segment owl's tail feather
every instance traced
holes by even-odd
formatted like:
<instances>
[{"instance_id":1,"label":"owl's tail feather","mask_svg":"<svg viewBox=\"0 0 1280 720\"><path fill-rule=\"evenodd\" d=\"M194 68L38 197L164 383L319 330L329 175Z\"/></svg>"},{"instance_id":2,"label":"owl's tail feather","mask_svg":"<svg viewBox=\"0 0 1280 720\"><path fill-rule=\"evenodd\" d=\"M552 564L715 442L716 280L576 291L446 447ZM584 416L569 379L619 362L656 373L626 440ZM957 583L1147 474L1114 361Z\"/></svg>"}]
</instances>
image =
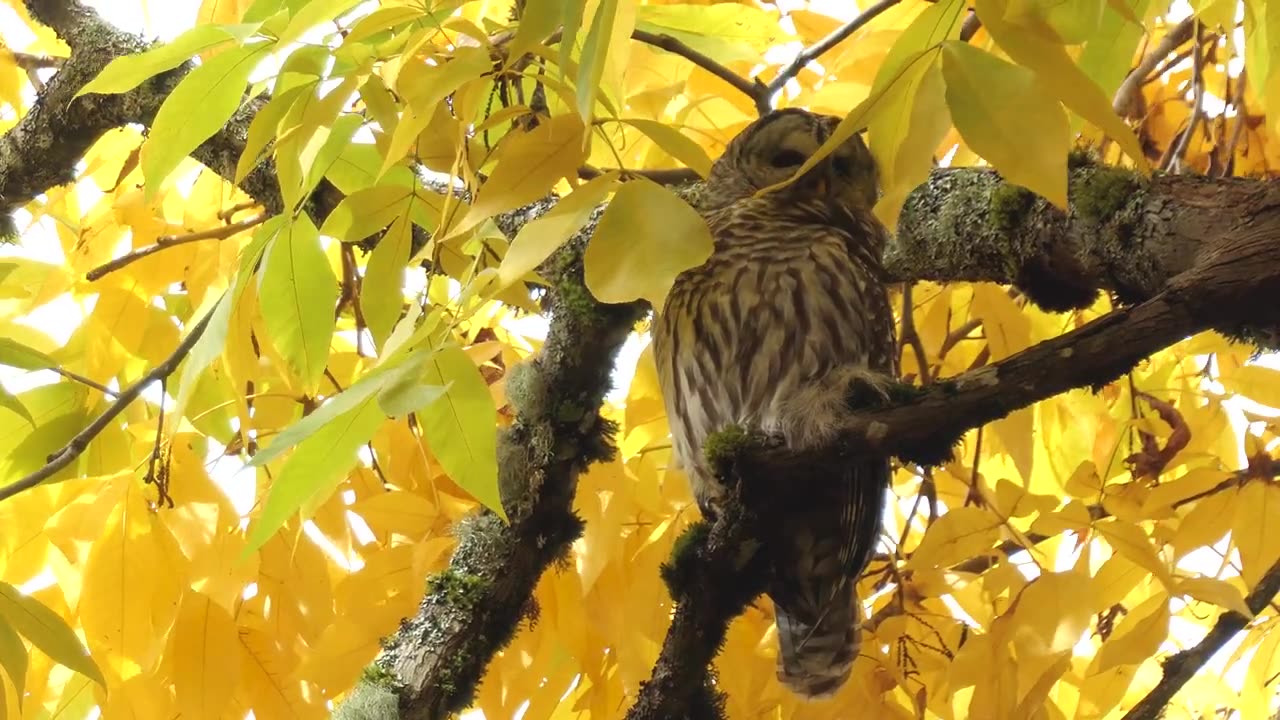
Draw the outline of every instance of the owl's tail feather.
<instances>
[{"instance_id":1,"label":"owl's tail feather","mask_svg":"<svg viewBox=\"0 0 1280 720\"><path fill-rule=\"evenodd\" d=\"M797 603L789 608L775 602L777 627L779 640L778 679L792 691L809 699L819 699L834 694L850 676L852 663L857 654L858 640L853 581L843 582L832 597L819 609L807 603Z\"/></svg>"}]
</instances>

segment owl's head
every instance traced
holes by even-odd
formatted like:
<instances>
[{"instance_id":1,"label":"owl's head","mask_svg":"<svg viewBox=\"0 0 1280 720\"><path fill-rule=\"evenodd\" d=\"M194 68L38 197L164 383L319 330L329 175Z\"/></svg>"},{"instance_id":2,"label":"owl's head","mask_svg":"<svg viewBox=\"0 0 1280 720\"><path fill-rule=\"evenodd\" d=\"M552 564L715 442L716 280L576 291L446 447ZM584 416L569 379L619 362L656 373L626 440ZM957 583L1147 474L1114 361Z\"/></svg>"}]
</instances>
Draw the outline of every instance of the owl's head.
<instances>
[{"instance_id":1,"label":"owl's head","mask_svg":"<svg viewBox=\"0 0 1280 720\"><path fill-rule=\"evenodd\" d=\"M840 122L840 118L795 108L789 108L773 112L751 123L729 143L723 155L714 163L708 180L709 200L714 205L723 206L751 195L760 190L790 178L824 143ZM852 209L870 210L878 198L878 172L874 159L860 136L855 134L794 183L776 191L780 200L823 200Z\"/></svg>"}]
</instances>

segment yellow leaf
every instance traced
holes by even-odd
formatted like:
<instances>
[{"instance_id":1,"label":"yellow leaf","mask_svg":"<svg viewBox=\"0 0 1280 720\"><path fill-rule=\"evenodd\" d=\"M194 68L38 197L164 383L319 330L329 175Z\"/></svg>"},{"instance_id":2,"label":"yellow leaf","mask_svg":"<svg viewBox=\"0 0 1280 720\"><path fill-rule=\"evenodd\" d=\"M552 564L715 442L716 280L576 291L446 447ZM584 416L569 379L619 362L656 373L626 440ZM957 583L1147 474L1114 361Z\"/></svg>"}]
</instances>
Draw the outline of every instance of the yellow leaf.
<instances>
[{"instance_id":1,"label":"yellow leaf","mask_svg":"<svg viewBox=\"0 0 1280 720\"><path fill-rule=\"evenodd\" d=\"M1119 665L1136 665L1153 656L1168 635L1171 615L1168 605L1169 597L1162 592L1150 598L1127 614L1114 629L1097 653L1091 667L1091 672L1102 672Z\"/></svg>"},{"instance_id":2,"label":"yellow leaf","mask_svg":"<svg viewBox=\"0 0 1280 720\"><path fill-rule=\"evenodd\" d=\"M930 527L906 566L913 569L920 569L949 566L957 562L989 552L1000 539L1001 531L1001 521L986 510L975 507L958 507L944 514Z\"/></svg>"},{"instance_id":3,"label":"yellow leaf","mask_svg":"<svg viewBox=\"0 0 1280 720\"><path fill-rule=\"evenodd\" d=\"M91 550L84 571L84 582L79 605L79 614L88 645L110 679L124 680L148 671L158 660L165 643L165 636L157 633L153 622L160 618L157 605L169 601L179 579L176 568L170 567L167 555L158 544L157 526L153 524L139 489L131 489L122 503L116 508L103 533Z\"/></svg>"},{"instance_id":4,"label":"yellow leaf","mask_svg":"<svg viewBox=\"0 0 1280 720\"><path fill-rule=\"evenodd\" d=\"M263 631L241 627L238 634L241 654L240 667L240 679L249 703L258 717L292 719L330 717L319 698L315 698L310 702L305 701L300 682L291 676L297 660L281 646L280 640Z\"/></svg>"},{"instance_id":5,"label":"yellow leaf","mask_svg":"<svg viewBox=\"0 0 1280 720\"><path fill-rule=\"evenodd\" d=\"M1280 409L1280 370L1258 365L1246 365L1227 372L1223 372L1220 379L1225 389L1229 392L1242 395L1263 405Z\"/></svg>"},{"instance_id":6,"label":"yellow leaf","mask_svg":"<svg viewBox=\"0 0 1280 720\"><path fill-rule=\"evenodd\" d=\"M1118 520L1111 520L1098 523L1096 527L1099 532L1117 552L1145 568L1162 581L1169 588L1174 584L1165 563L1160 557L1146 532L1136 525Z\"/></svg>"},{"instance_id":7,"label":"yellow leaf","mask_svg":"<svg viewBox=\"0 0 1280 720\"><path fill-rule=\"evenodd\" d=\"M544 120L530 132L514 131L504 139L498 151L498 165L480 189L477 197L455 232L471 227L487 218L538 199L549 193L556 182L565 177L573 177L585 160L585 127L580 117L574 114L564 114Z\"/></svg>"},{"instance_id":8,"label":"yellow leaf","mask_svg":"<svg viewBox=\"0 0 1280 720\"><path fill-rule=\"evenodd\" d=\"M173 663L173 685L183 718L220 718L239 682L240 643L235 621L227 611L202 593L190 591L184 594L173 631L170 657Z\"/></svg>"},{"instance_id":9,"label":"yellow leaf","mask_svg":"<svg viewBox=\"0 0 1280 720\"><path fill-rule=\"evenodd\" d=\"M1201 601L1208 602L1239 613L1249 618L1253 618L1253 613L1248 607L1240 590L1229 582L1209 577L1180 578L1174 586L1174 592L1194 598Z\"/></svg>"},{"instance_id":10,"label":"yellow leaf","mask_svg":"<svg viewBox=\"0 0 1280 720\"><path fill-rule=\"evenodd\" d=\"M1239 490L1234 515L1231 524L1233 543L1240 554L1242 568L1241 575L1247 586L1252 590L1280 556L1280 524L1275 519L1280 516L1280 487L1268 483L1255 481L1249 483Z\"/></svg>"},{"instance_id":11,"label":"yellow leaf","mask_svg":"<svg viewBox=\"0 0 1280 720\"><path fill-rule=\"evenodd\" d=\"M943 43L942 72L947 84L946 97L953 121L967 144L995 167L1005 179L1041 195L1058 207L1065 209L1067 204L1067 155L1069 130L1066 116L1057 100L1050 95L1032 71L1000 59L965 42L949 41Z\"/></svg>"},{"instance_id":12,"label":"yellow leaf","mask_svg":"<svg viewBox=\"0 0 1280 720\"><path fill-rule=\"evenodd\" d=\"M429 530L431 520L437 515L435 508L424 498L413 493L399 490L393 490L358 501L350 509L361 516L375 533L388 533L393 532L416 538L420 537Z\"/></svg>"},{"instance_id":13,"label":"yellow leaf","mask_svg":"<svg viewBox=\"0 0 1280 720\"><path fill-rule=\"evenodd\" d=\"M668 189L646 179L639 179L624 184L607 207L584 254L585 285L599 301L606 303L622 303L644 298L656 308L661 308L674 280L681 272L700 265L710 256L714 245L710 231L702 217L691 207Z\"/></svg>"},{"instance_id":14,"label":"yellow leaf","mask_svg":"<svg viewBox=\"0 0 1280 720\"><path fill-rule=\"evenodd\" d=\"M1097 601L1094 579L1077 570L1059 573L1046 573L1030 583L1018 598L1016 613L1016 632L1019 639L1019 657L1033 657L1048 656L1071 649L1080 639L1089 626Z\"/></svg>"},{"instance_id":15,"label":"yellow leaf","mask_svg":"<svg viewBox=\"0 0 1280 720\"><path fill-rule=\"evenodd\" d=\"M1121 665L1099 673L1086 674L1080 690L1080 698L1074 720L1101 720L1107 717L1109 712L1121 702L1135 675L1137 666L1133 665Z\"/></svg>"},{"instance_id":16,"label":"yellow leaf","mask_svg":"<svg viewBox=\"0 0 1280 720\"><path fill-rule=\"evenodd\" d=\"M1145 172L1150 169L1135 134L1113 110L1110 101L1098 86L1075 63L1060 42L1048 39L1053 36L1053 31L1047 28L1042 31L1029 30L1027 24L1016 25L1004 19L1008 11L1008 0L976 0L976 10L984 25L1001 48L1016 62L1034 71L1040 78L1043 87L1051 88L1066 106L1096 126L1117 142L1139 169Z\"/></svg>"},{"instance_id":17,"label":"yellow leaf","mask_svg":"<svg viewBox=\"0 0 1280 720\"><path fill-rule=\"evenodd\" d=\"M701 146L672 126L660 122L635 118L620 120L638 129L674 158L696 172L705 179L710 173L712 161Z\"/></svg>"},{"instance_id":18,"label":"yellow leaf","mask_svg":"<svg viewBox=\"0 0 1280 720\"><path fill-rule=\"evenodd\" d=\"M498 288L508 287L530 273L584 225L606 195L618 185L618 173L612 172L591 180L564 197L547 213L523 225L512 242L498 269Z\"/></svg>"},{"instance_id":19,"label":"yellow leaf","mask_svg":"<svg viewBox=\"0 0 1280 720\"><path fill-rule=\"evenodd\" d=\"M1072 497L1089 502L1097 501L1103 492L1103 483L1098 474L1096 467L1092 461L1083 461L1076 469L1068 479L1064 487L1065 492Z\"/></svg>"}]
</instances>

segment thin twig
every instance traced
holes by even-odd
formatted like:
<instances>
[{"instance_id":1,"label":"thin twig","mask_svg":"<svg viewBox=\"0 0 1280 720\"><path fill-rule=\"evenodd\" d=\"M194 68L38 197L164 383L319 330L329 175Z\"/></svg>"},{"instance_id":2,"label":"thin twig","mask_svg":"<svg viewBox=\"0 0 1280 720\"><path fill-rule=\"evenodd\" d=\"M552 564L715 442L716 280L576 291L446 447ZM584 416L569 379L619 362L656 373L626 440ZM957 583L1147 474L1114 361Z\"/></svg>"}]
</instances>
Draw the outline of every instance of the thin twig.
<instances>
[{"instance_id":1,"label":"thin twig","mask_svg":"<svg viewBox=\"0 0 1280 720\"><path fill-rule=\"evenodd\" d=\"M915 356L919 370L918 376L922 385L928 385L932 380L927 355L914 322L914 312L913 295L914 283L909 282L904 284L902 296L902 328L900 338L900 352L907 347L911 347Z\"/></svg>"},{"instance_id":2,"label":"thin twig","mask_svg":"<svg viewBox=\"0 0 1280 720\"><path fill-rule=\"evenodd\" d=\"M110 397L116 397L117 393L104 385L89 378L56 366L45 368L61 376L79 383L96 390Z\"/></svg>"},{"instance_id":3,"label":"thin twig","mask_svg":"<svg viewBox=\"0 0 1280 720\"><path fill-rule=\"evenodd\" d=\"M150 384L171 375L190 352L207 327L212 315L211 311L192 327L189 333L166 360L119 394L116 400L89 425L78 433L62 448L49 456L44 466L16 482L0 488L0 501L34 487L63 469L83 453L91 441L103 431Z\"/></svg>"},{"instance_id":4,"label":"thin twig","mask_svg":"<svg viewBox=\"0 0 1280 720\"><path fill-rule=\"evenodd\" d=\"M694 171L687 168L661 169L627 169L605 168L601 169L588 165L579 168L578 173L579 179L590 180L610 172L618 172L625 176L645 178L662 185L672 186L695 182L702 178Z\"/></svg>"},{"instance_id":5,"label":"thin twig","mask_svg":"<svg viewBox=\"0 0 1280 720\"><path fill-rule=\"evenodd\" d=\"M1150 74L1160 62L1192 37L1196 21L1193 15L1168 31L1161 41L1129 74L1118 89L1113 100L1113 111L1122 116L1126 116L1125 111L1141 92L1141 88Z\"/></svg>"},{"instance_id":6,"label":"thin twig","mask_svg":"<svg viewBox=\"0 0 1280 720\"><path fill-rule=\"evenodd\" d=\"M1190 144L1190 140L1204 115L1204 96L1203 65L1208 51L1201 48L1203 26L1197 20L1194 24L1195 41L1192 46L1194 51L1192 55L1193 64L1192 79L1193 107L1192 114L1184 131L1177 136L1166 151L1165 156L1161 158L1160 166L1163 171L1180 171Z\"/></svg>"},{"instance_id":7,"label":"thin twig","mask_svg":"<svg viewBox=\"0 0 1280 720\"><path fill-rule=\"evenodd\" d=\"M635 40L683 57L720 78L736 89L753 99L758 95L757 85L730 70L715 60L695 50L674 37L641 30L634 30L631 37Z\"/></svg>"},{"instance_id":8,"label":"thin twig","mask_svg":"<svg viewBox=\"0 0 1280 720\"><path fill-rule=\"evenodd\" d=\"M758 81L747 94L754 100L761 116L773 110L773 99L786 83L797 77L802 69L815 60L852 35L876 17L893 6L898 4L901 0L882 0L864 11L852 20L816 42L812 46L805 48L767 84L763 84Z\"/></svg>"},{"instance_id":9,"label":"thin twig","mask_svg":"<svg viewBox=\"0 0 1280 720\"><path fill-rule=\"evenodd\" d=\"M1223 177L1231 174L1234 170L1235 151L1247 120L1247 109L1245 105L1245 91L1247 80L1247 68L1242 68L1237 78L1236 92L1232 103L1236 113L1236 121L1233 127L1232 134L1224 151L1223 170Z\"/></svg>"},{"instance_id":10,"label":"thin twig","mask_svg":"<svg viewBox=\"0 0 1280 720\"><path fill-rule=\"evenodd\" d=\"M270 213L264 213L247 220L184 235L158 237L155 244L132 251L90 270L86 275L86 280L95 281L108 274L169 247L210 239L226 239L242 231L257 226L270 218Z\"/></svg>"}]
</instances>

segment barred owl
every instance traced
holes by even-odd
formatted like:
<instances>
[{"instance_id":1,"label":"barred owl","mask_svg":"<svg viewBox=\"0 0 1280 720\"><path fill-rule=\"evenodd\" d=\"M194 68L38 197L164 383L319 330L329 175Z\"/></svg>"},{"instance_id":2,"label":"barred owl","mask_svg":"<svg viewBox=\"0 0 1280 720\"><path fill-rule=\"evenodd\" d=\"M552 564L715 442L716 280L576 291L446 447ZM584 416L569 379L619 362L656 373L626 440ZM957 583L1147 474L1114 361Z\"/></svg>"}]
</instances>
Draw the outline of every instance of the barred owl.
<instances>
[{"instance_id":1,"label":"barred owl","mask_svg":"<svg viewBox=\"0 0 1280 720\"><path fill-rule=\"evenodd\" d=\"M708 262L679 276L653 326L653 347L671 428L676 461L685 467L702 514L713 519L724 492L700 451L706 436L732 423L781 435L792 448L813 448L831 442L851 383L883 383L896 372L895 334L880 261L888 231L870 213L878 194L875 160L856 135L786 188L755 198L755 192L792 176L831 134L840 119L787 108L757 120L736 136L713 166L706 189L697 202L716 243ZM805 486L823 488L823 497L798 497L765 516L771 532L767 594L774 601L779 640L778 678L795 693L814 698L833 694L847 679L858 648L855 582L871 557L878 538L890 469L886 459L853 462Z\"/></svg>"}]
</instances>

